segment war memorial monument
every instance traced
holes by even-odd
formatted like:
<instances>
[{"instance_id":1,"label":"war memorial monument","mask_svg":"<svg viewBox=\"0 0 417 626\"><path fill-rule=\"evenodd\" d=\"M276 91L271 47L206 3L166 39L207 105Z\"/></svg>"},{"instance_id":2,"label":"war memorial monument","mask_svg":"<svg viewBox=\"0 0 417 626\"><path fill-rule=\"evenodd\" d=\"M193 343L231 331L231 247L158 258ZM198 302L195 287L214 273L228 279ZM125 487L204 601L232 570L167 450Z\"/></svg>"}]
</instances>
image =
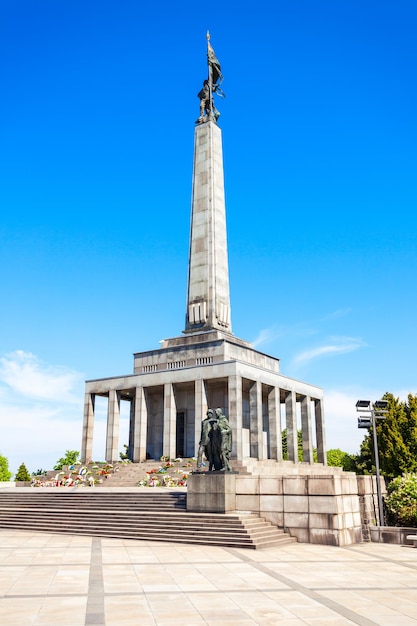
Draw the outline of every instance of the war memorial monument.
<instances>
[{"instance_id":1,"label":"war memorial monument","mask_svg":"<svg viewBox=\"0 0 417 626\"><path fill-rule=\"evenodd\" d=\"M281 373L279 359L256 350L251 344L233 334L231 320L221 128L217 124L219 112L215 106L214 96L222 96L222 72L208 35L207 40L208 76L199 92L200 114L195 124L191 219L185 328L180 336L165 339L157 349L134 354L134 370L132 374L86 381L82 447L83 462L92 459L93 443L95 396L108 398L105 460L113 462L119 459L119 424L121 400L130 402L129 457L134 464L150 459L198 456L199 466L203 457L208 455L207 443L212 429L219 429L218 451L204 470L190 476L187 497L187 510L205 512L251 511L288 530L300 541L344 545L361 540L361 517L359 507L358 482L355 475L326 465L325 429L322 388L290 378ZM298 422L302 431L302 463L298 458ZM287 428L287 455L283 461L282 431ZM313 457L313 441L317 451L317 461Z\"/></svg>"}]
</instances>

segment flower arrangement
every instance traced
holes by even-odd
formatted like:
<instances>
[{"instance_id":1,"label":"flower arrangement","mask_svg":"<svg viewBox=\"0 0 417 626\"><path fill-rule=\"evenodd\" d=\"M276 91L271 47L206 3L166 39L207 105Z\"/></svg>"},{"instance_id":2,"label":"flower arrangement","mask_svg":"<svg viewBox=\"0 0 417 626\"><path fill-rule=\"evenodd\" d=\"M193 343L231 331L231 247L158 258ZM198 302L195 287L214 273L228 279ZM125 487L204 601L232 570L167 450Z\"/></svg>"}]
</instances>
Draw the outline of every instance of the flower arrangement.
<instances>
[{"instance_id":1,"label":"flower arrangement","mask_svg":"<svg viewBox=\"0 0 417 626\"><path fill-rule=\"evenodd\" d=\"M188 477L196 463L197 459L194 457L184 459L180 457L170 460L163 460L169 457L161 457L162 465L147 470L145 476L137 483L139 487L165 487L170 488L187 487Z\"/></svg>"},{"instance_id":2,"label":"flower arrangement","mask_svg":"<svg viewBox=\"0 0 417 626\"><path fill-rule=\"evenodd\" d=\"M36 488L49 487L94 487L96 484L106 482L114 473L118 472L125 462L121 461L114 464L103 461L96 461L83 465L79 462L72 465L57 473L49 473L43 479L33 476L31 486ZM196 457L184 459L180 457L172 459L165 455L161 459L161 464L146 471L145 475L137 484L141 487L161 487L174 488L187 486L188 476L196 462Z\"/></svg>"},{"instance_id":3,"label":"flower arrangement","mask_svg":"<svg viewBox=\"0 0 417 626\"><path fill-rule=\"evenodd\" d=\"M183 474L181 478L178 482L178 486L182 486L186 487L187 485L188 474Z\"/></svg>"},{"instance_id":4,"label":"flower arrangement","mask_svg":"<svg viewBox=\"0 0 417 626\"><path fill-rule=\"evenodd\" d=\"M102 483L103 479L107 479L114 473L118 472L120 468L118 464L116 465L106 462L91 463L84 465L77 463L68 466L67 471L60 471L54 476L47 476L44 480L32 478L31 487L81 487L88 486L92 487L98 483Z\"/></svg>"}]
</instances>

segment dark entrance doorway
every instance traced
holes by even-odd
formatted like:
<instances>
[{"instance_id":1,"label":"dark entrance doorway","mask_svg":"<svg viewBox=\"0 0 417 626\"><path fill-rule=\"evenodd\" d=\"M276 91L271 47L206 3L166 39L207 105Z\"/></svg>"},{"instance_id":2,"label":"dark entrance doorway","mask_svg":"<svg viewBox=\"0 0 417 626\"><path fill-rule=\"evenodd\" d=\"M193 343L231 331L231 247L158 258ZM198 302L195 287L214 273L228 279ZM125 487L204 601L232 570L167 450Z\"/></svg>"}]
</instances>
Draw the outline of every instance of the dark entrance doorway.
<instances>
[{"instance_id":1,"label":"dark entrance doorway","mask_svg":"<svg viewBox=\"0 0 417 626\"><path fill-rule=\"evenodd\" d=\"M177 411L176 426L176 457L184 457L186 448L186 435L185 437L186 429L186 416L185 411Z\"/></svg>"}]
</instances>

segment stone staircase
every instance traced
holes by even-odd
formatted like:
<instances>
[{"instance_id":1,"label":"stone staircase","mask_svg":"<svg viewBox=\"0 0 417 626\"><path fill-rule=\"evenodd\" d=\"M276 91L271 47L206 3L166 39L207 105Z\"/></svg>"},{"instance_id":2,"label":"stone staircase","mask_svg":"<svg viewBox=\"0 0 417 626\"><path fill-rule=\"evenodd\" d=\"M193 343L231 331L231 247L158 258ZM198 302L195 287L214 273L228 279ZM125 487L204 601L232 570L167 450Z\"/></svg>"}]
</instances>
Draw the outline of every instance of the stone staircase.
<instances>
[{"instance_id":1,"label":"stone staircase","mask_svg":"<svg viewBox=\"0 0 417 626\"><path fill-rule=\"evenodd\" d=\"M140 463L132 463L124 465L117 465L117 471L111 473L99 483L94 486L100 489L110 487L114 488L125 487L138 487L140 481L144 479L147 471L158 468L162 465L160 461L151 460ZM172 474L176 466L171 471L167 471L167 473Z\"/></svg>"},{"instance_id":2,"label":"stone staircase","mask_svg":"<svg viewBox=\"0 0 417 626\"><path fill-rule=\"evenodd\" d=\"M153 460L149 460L144 462L115 465L116 471L111 470L107 476L103 477L101 481L95 484L95 488L101 489L103 488L138 487L140 481L146 477L146 472L157 469L165 464L160 461ZM196 462L186 464L187 459L182 463L174 463L173 466L166 470L166 474L173 477L178 477L178 470L182 470L182 475L196 469ZM231 465L233 470L238 471L240 475L248 475L249 473L246 466L237 461L232 461ZM157 478L161 478L161 475L156 474Z\"/></svg>"},{"instance_id":3,"label":"stone staircase","mask_svg":"<svg viewBox=\"0 0 417 626\"><path fill-rule=\"evenodd\" d=\"M287 534L254 514L210 514L186 513L186 490L171 491L165 488L125 489L112 489L61 489L53 488L37 489L17 488L0 491L0 528L58 533L65 533L126 539L161 541L255 549L282 545L296 541Z\"/></svg>"},{"instance_id":4,"label":"stone staircase","mask_svg":"<svg viewBox=\"0 0 417 626\"><path fill-rule=\"evenodd\" d=\"M137 487L140 481L144 479L147 471L160 467L164 464L155 460L150 460L140 463L133 463L117 466L117 471L111 473L99 483L94 486L100 489L108 487ZM179 475L174 473L178 470L182 470L182 473L187 473L197 468L194 461L190 467L183 463L174 464L172 467L166 470L167 474L174 477ZM231 461L233 471L238 471L240 475L248 475L250 473L245 465L237 461Z\"/></svg>"}]
</instances>

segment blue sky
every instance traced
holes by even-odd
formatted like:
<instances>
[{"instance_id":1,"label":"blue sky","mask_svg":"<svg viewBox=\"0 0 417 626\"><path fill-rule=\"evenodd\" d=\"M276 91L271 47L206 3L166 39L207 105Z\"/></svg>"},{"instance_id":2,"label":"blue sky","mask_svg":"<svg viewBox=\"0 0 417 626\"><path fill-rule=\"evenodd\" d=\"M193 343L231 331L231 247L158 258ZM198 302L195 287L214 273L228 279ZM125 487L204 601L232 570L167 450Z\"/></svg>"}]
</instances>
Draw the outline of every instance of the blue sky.
<instances>
[{"instance_id":1,"label":"blue sky","mask_svg":"<svg viewBox=\"0 0 417 626\"><path fill-rule=\"evenodd\" d=\"M417 392L416 365L417 167L416 2L408 1L261 0L256 3L225 2L214 10L188 2L95 1L18 0L0 3L0 44L3 94L0 109L0 288L0 452L8 457L13 472L23 460L30 470L51 467L67 448L80 450L84 380L133 372L133 352L156 348L162 338L180 335L184 327L194 123L198 115L197 93L206 74L206 30L222 66L226 99L217 103L223 135L233 330L238 337L254 342L259 350L280 357L282 373L324 387L328 446L357 452L364 433L356 428L355 402L359 398L378 399L386 390L400 396ZM96 427L103 442L104 417Z\"/></svg>"}]
</instances>

